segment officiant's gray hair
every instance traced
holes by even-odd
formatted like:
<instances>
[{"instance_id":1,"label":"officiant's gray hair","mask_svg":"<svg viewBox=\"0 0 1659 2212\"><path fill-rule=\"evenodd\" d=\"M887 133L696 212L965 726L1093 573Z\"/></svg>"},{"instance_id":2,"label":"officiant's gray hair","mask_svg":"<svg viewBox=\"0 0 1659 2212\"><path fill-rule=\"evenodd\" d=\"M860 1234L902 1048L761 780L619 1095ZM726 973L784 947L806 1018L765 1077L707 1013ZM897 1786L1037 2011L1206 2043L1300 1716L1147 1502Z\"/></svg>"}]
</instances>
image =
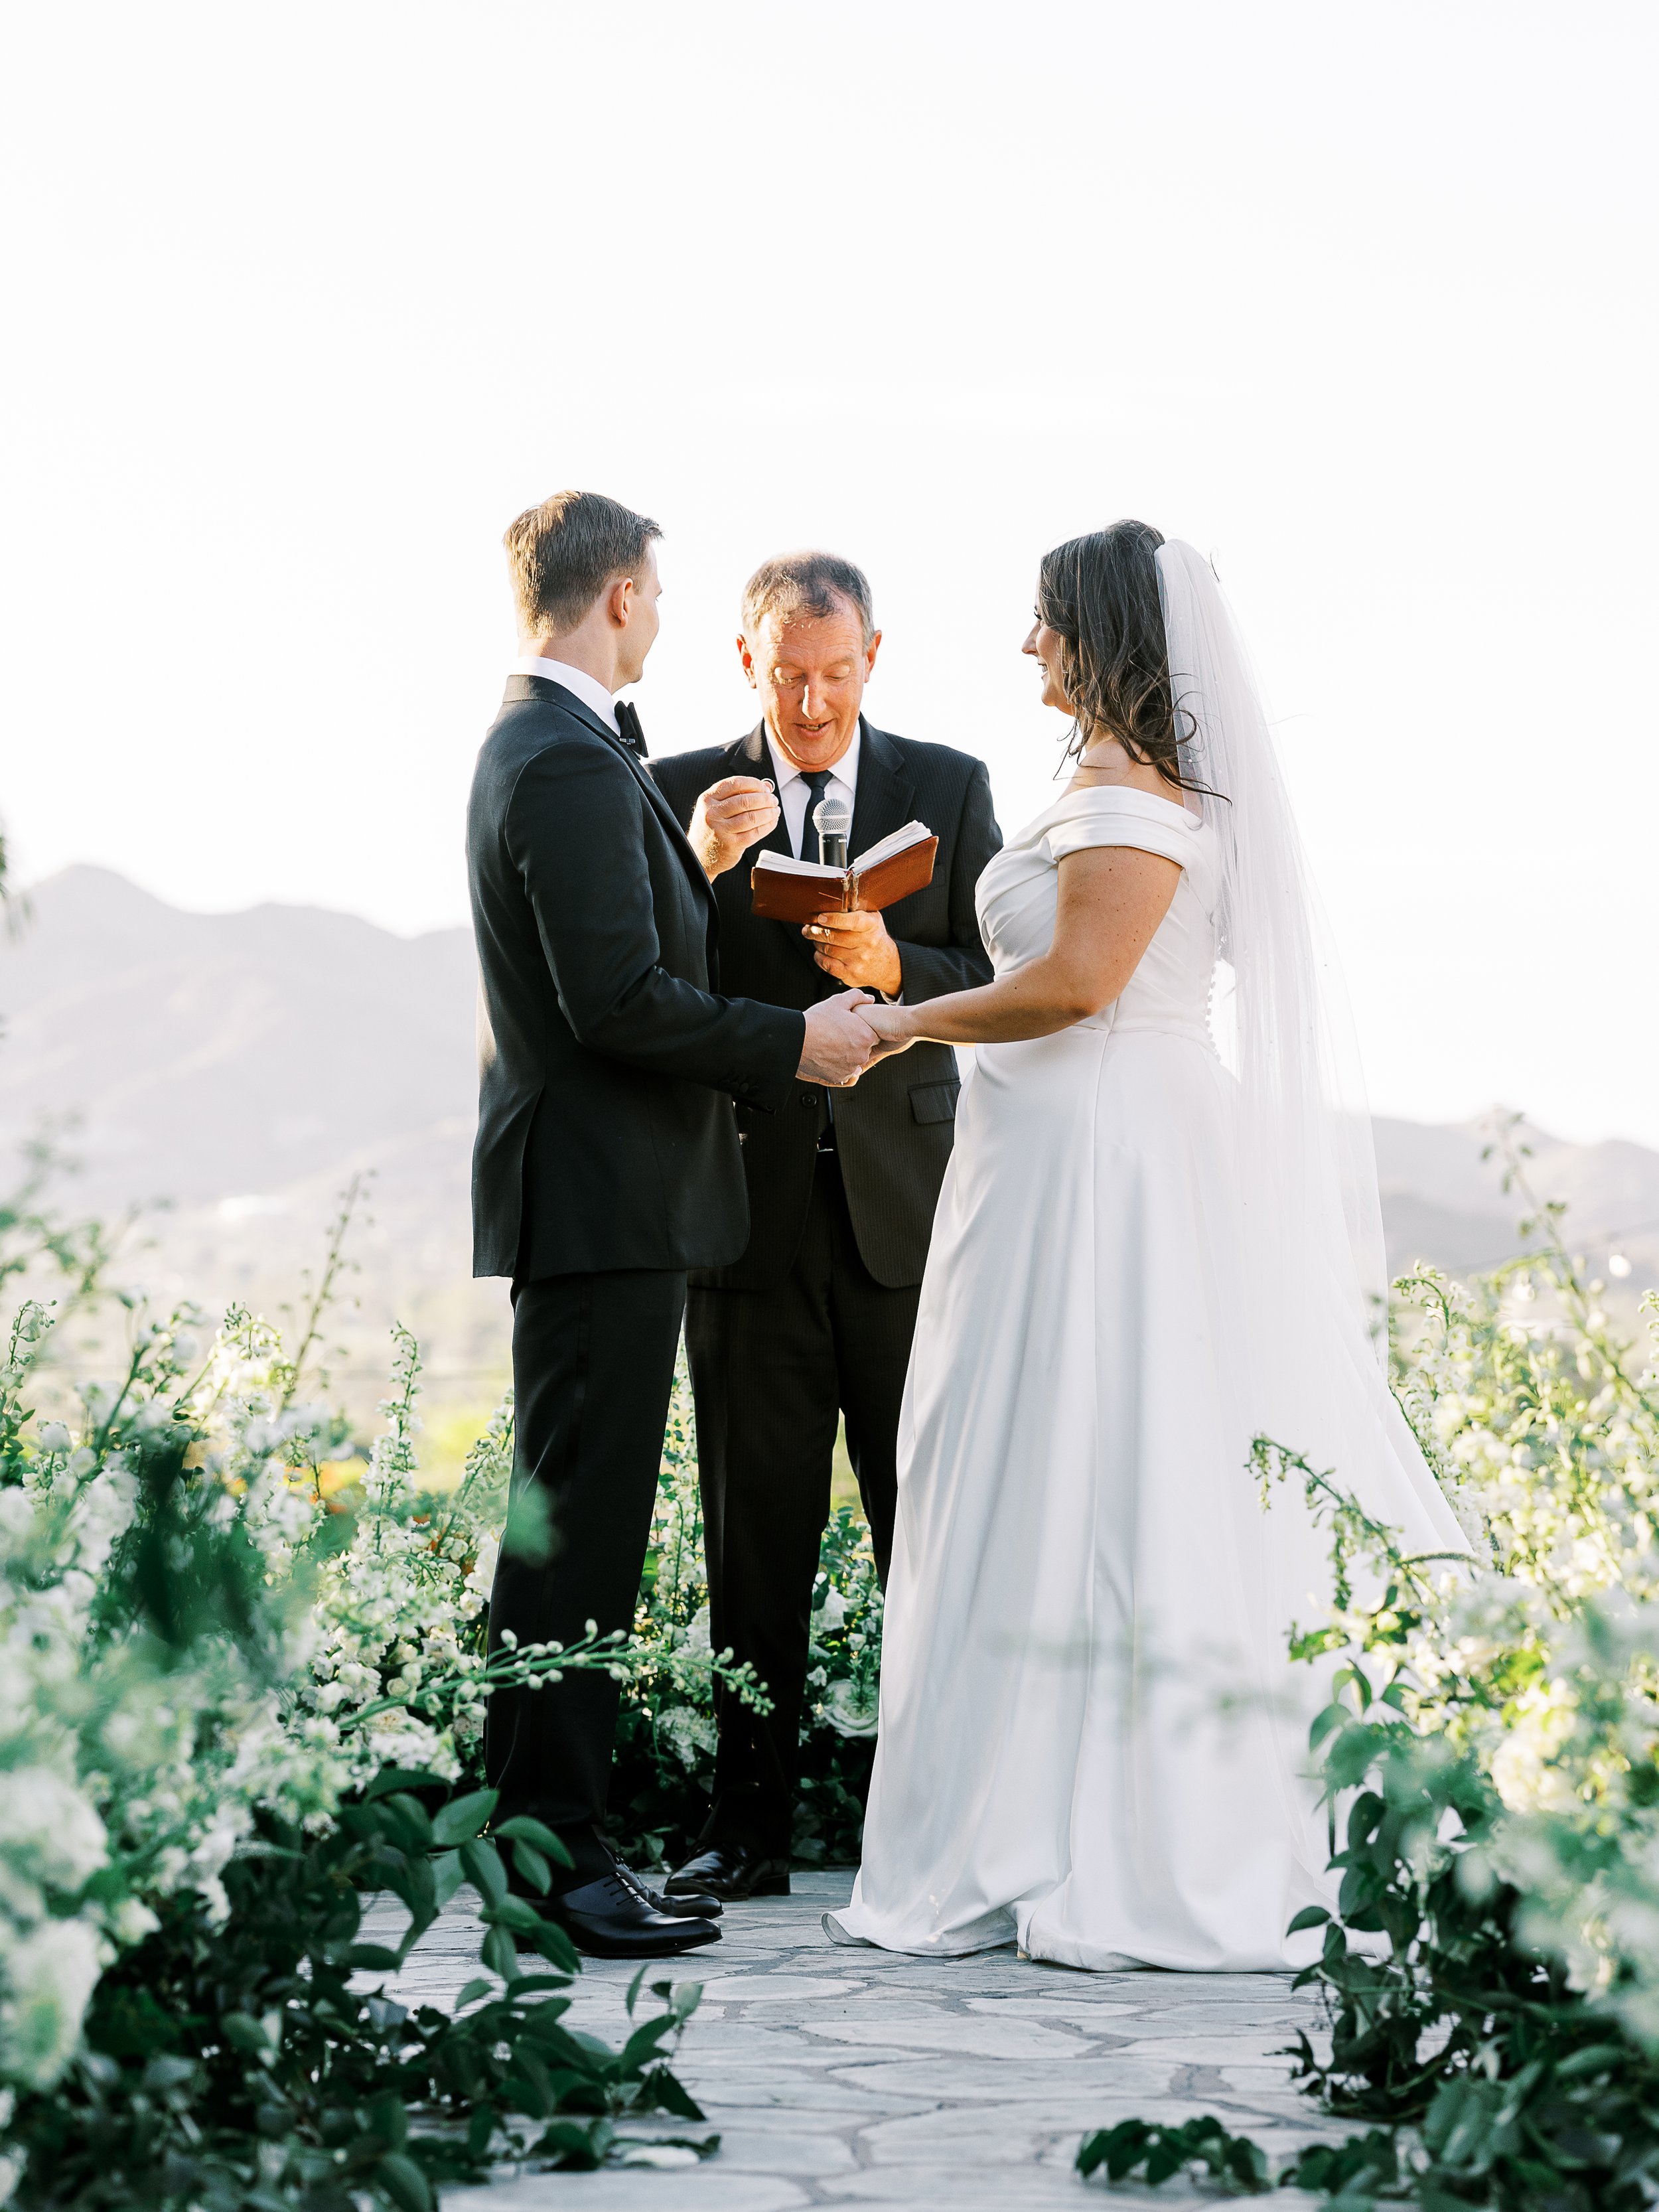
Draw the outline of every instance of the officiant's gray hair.
<instances>
[{"instance_id":1,"label":"officiant's gray hair","mask_svg":"<svg viewBox=\"0 0 1659 2212\"><path fill-rule=\"evenodd\" d=\"M825 551L808 550L775 557L763 563L752 574L744 590L741 617L744 636L753 641L762 623L771 615L784 622L802 617L823 620L837 612L837 600L852 607L860 620L864 644L867 648L875 635L872 595L866 575L850 561Z\"/></svg>"}]
</instances>

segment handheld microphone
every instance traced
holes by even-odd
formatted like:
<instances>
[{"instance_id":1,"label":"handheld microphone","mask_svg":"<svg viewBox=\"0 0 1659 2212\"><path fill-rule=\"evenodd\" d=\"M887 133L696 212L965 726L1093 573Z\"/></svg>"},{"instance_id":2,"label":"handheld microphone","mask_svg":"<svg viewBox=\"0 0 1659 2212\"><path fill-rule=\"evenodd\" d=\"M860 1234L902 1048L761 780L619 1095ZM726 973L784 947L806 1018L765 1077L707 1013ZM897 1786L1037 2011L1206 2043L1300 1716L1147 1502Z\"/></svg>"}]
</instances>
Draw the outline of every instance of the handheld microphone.
<instances>
[{"instance_id":1,"label":"handheld microphone","mask_svg":"<svg viewBox=\"0 0 1659 2212\"><path fill-rule=\"evenodd\" d=\"M852 823L851 809L844 800L826 795L813 809L812 819L818 833L822 859L824 865L844 869L848 865L847 842Z\"/></svg>"}]
</instances>

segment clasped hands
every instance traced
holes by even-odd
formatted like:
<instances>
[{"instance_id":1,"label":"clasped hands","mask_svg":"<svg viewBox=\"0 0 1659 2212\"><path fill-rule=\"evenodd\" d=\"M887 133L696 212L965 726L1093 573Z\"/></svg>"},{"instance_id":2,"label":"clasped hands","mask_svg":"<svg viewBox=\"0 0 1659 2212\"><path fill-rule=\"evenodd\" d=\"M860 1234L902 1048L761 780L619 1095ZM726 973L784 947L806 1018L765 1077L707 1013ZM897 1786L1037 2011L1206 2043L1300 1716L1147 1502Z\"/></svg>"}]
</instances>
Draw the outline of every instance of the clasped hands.
<instances>
[{"instance_id":1,"label":"clasped hands","mask_svg":"<svg viewBox=\"0 0 1659 2212\"><path fill-rule=\"evenodd\" d=\"M805 1011L805 1032L798 1075L800 1079L840 1087L851 1086L868 1067L882 1059L906 1049L915 1041L909 1009L879 1005L863 991L849 990L817 1003Z\"/></svg>"}]
</instances>

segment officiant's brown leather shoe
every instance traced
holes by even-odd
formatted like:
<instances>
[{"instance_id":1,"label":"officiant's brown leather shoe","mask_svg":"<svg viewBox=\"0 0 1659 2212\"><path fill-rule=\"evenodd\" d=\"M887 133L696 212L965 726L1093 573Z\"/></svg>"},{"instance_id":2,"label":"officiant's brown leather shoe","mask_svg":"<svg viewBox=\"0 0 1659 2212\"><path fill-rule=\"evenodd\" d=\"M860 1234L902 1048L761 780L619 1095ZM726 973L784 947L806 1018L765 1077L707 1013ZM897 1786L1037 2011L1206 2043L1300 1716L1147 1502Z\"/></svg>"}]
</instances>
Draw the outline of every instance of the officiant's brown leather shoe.
<instances>
[{"instance_id":1,"label":"officiant's brown leather shoe","mask_svg":"<svg viewBox=\"0 0 1659 2212\"><path fill-rule=\"evenodd\" d=\"M715 1844L696 1854L671 1876L665 1886L666 1897L678 1899L703 1892L724 1902L743 1901L753 1898L790 1894L790 1871L787 1859L766 1856L744 1843Z\"/></svg>"}]
</instances>

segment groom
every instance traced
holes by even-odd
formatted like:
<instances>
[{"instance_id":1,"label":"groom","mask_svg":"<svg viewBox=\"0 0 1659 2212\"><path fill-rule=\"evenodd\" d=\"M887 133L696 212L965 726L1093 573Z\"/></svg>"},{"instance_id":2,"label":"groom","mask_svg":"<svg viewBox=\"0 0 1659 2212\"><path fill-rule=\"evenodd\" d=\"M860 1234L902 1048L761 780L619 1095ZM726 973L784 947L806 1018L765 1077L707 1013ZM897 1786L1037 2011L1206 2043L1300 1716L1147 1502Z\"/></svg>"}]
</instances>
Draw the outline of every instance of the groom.
<instances>
[{"instance_id":1,"label":"groom","mask_svg":"<svg viewBox=\"0 0 1659 2212\"><path fill-rule=\"evenodd\" d=\"M646 770L637 714L611 695L638 679L658 629L657 525L601 495L565 491L520 515L506 536L523 650L478 758L468 813L468 868L481 980L481 1099L473 1176L474 1273L512 1278L516 1437L514 1518L547 1527L549 1547L503 1546L489 1604L490 1651L631 1626L648 1533L690 1268L726 1266L744 1250L750 1222L732 1099L763 1117L794 1098L798 1079L833 1086L855 1079L876 1045L851 990L800 1011L719 995L716 904L702 866ZM485 1762L500 1820L528 1814L556 1832L572 1858L545 1909L584 1950L607 1956L666 1956L717 1939L713 1898L657 1899L617 1863L602 1837L618 1690L606 1673L592 1670L548 1686L496 1691L486 1715Z\"/></svg>"}]
</instances>

